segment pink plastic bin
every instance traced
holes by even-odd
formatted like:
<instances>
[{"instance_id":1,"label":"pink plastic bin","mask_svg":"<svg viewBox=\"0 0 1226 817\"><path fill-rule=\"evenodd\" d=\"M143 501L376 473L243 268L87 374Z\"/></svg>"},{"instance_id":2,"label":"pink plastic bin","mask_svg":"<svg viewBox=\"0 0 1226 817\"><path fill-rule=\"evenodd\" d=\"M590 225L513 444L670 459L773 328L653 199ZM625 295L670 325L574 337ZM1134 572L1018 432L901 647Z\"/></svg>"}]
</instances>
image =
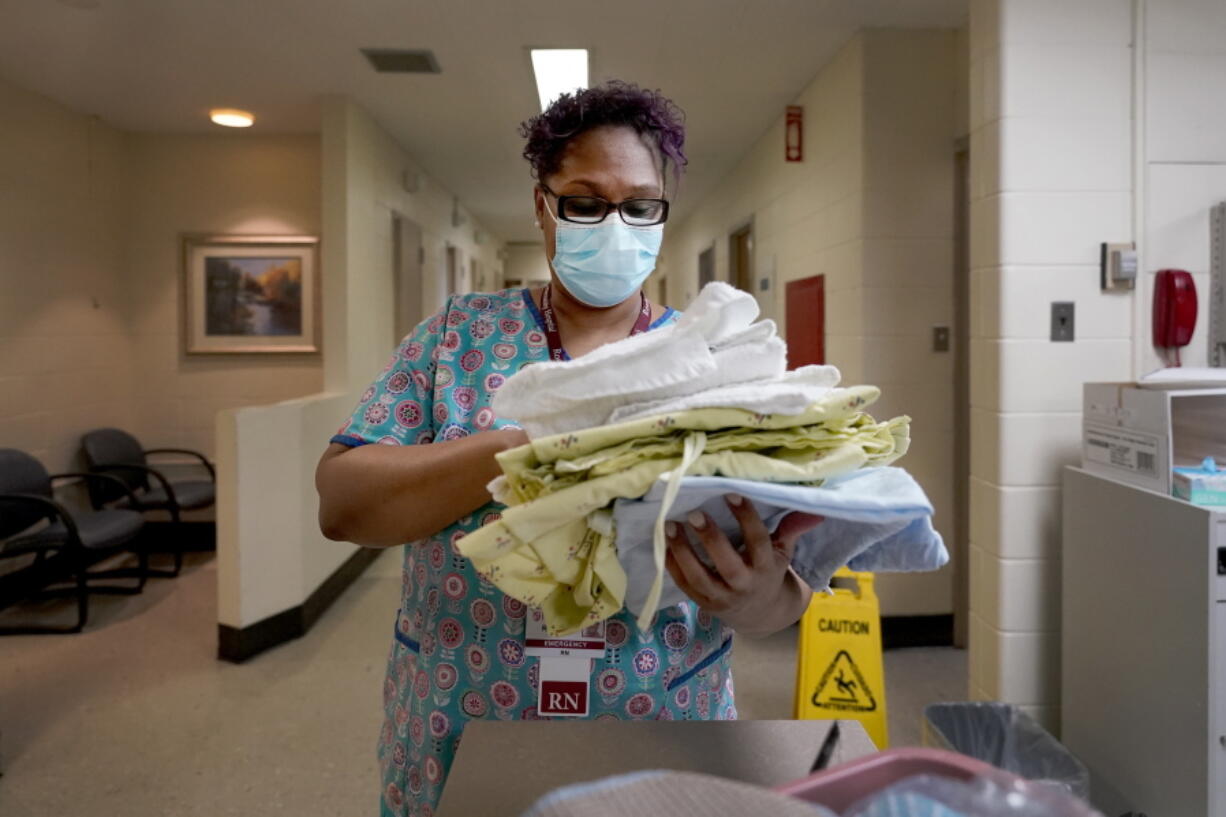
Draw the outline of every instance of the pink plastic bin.
<instances>
[{"instance_id":1,"label":"pink plastic bin","mask_svg":"<svg viewBox=\"0 0 1226 817\"><path fill-rule=\"evenodd\" d=\"M777 787L773 790L801 800L821 805L840 813L862 798L906 778L922 774L946 777L965 781L975 778L985 778L1006 787L1024 782L1022 778L970 757L943 750L927 748L901 748L876 753ZM1076 798L1049 790L1039 789L1034 796L1054 799L1052 813L1075 817L1093 817L1098 813Z\"/></svg>"}]
</instances>

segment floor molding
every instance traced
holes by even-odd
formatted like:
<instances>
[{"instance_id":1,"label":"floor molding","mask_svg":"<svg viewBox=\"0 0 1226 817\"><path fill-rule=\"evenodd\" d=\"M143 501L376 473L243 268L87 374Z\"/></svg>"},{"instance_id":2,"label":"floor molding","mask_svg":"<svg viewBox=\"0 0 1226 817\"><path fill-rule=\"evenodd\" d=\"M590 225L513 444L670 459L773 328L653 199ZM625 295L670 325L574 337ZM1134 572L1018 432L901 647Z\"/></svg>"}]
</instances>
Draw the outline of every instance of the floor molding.
<instances>
[{"instance_id":1,"label":"floor molding","mask_svg":"<svg viewBox=\"0 0 1226 817\"><path fill-rule=\"evenodd\" d=\"M152 553L169 553L176 549L186 552L207 552L216 550L216 526L214 521L189 521L177 523L166 521L146 521L137 541Z\"/></svg>"},{"instance_id":2,"label":"floor molding","mask_svg":"<svg viewBox=\"0 0 1226 817\"><path fill-rule=\"evenodd\" d=\"M954 645L954 623L952 614L939 614L937 615L883 616L881 620L882 642L883 649L892 649L912 647L950 647Z\"/></svg>"},{"instance_id":3,"label":"floor molding","mask_svg":"<svg viewBox=\"0 0 1226 817\"><path fill-rule=\"evenodd\" d=\"M343 563L301 604L242 628L218 624L218 659L241 663L267 650L305 634L341 594L384 551L371 548L359 548Z\"/></svg>"}]
</instances>

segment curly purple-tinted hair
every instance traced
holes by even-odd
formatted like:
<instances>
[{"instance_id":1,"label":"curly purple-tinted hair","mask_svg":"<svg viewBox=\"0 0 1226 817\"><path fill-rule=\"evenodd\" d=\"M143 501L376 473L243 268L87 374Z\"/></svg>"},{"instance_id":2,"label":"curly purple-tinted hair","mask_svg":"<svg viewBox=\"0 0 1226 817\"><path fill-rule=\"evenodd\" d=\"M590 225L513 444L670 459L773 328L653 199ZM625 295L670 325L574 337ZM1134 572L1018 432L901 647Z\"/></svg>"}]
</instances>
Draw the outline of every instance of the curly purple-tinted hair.
<instances>
[{"instance_id":1,"label":"curly purple-tinted hair","mask_svg":"<svg viewBox=\"0 0 1226 817\"><path fill-rule=\"evenodd\" d=\"M671 166L675 181L679 182L687 159L683 151L685 137L683 112L677 105L657 91L652 91L624 81L611 80L601 85L561 95L542 113L522 123L518 131L527 141L523 154L530 164L534 178L541 180L559 170L563 153L570 140L591 129L602 126L626 126L632 128L658 150L666 169Z\"/></svg>"}]
</instances>

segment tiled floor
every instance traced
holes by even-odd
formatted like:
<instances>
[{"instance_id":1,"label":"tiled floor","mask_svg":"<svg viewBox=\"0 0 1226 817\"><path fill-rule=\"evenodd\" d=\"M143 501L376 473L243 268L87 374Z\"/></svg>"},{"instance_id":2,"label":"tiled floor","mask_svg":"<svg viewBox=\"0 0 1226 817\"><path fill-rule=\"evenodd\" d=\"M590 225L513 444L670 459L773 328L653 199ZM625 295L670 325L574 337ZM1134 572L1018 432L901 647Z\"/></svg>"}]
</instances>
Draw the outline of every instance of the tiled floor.
<instances>
[{"instance_id":1,"label":"tiled floor","mask_svg":"<svg viewBox=\"0 0 1226 817\"><path fill-rule=\"evenodd\" d=\"M400 569L391 553L376 562L305 637L237 666L215 660L215 572L211 558L197 555L180 579L156 581L139 597L96 597L89 631L77 636L5 637L0 642L0 816L90 815L94 817L253 815L344 816L372 814L378 797L373 749L379 723L382 673L392 611L396 608ZM950 649L889 651L886 656L890 728L894 746L918 742L920 712L926 702L965 698L966 654ZM787 718L790 713L794 666L793 631L767 639L738 641L736 655L738 702L743 718Z\"/></svg>"}]
</instances>

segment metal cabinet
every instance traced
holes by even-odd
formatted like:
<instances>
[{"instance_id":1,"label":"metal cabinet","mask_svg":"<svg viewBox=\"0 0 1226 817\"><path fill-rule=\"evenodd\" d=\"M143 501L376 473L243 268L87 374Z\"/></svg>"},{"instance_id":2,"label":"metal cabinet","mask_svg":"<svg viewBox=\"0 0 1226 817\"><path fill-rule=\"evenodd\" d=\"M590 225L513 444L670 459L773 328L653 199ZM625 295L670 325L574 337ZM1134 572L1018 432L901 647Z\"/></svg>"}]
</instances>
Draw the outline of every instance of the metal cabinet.
<instances>
[{"instance_id":1,"label":"metal cabinet","mask_svg":"<svg viewBox=\"0 0 1226 817\"><path fill-rule=\"evenodd\" d=\"M1108 816L1133 810L1160 817L1226 817L1226 514L1071 468L1065 471L1063 498L1061 741L1091 769L1092 800Z\"/></svg>"}]
</instances>

